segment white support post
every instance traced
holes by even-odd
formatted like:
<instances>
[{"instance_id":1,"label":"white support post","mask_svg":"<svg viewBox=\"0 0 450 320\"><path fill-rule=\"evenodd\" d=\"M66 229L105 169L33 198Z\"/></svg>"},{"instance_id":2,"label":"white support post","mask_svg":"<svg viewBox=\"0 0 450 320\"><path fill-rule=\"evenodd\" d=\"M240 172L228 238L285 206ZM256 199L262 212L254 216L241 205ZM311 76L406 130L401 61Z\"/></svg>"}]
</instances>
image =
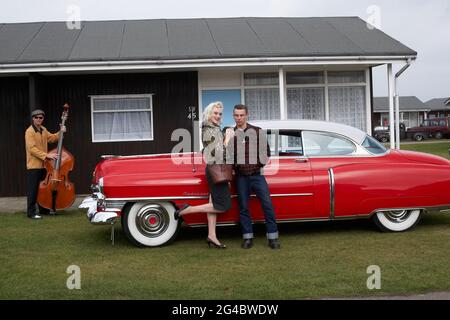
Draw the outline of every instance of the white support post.
<instances>
[{"instance_id":1,"label":"white support post","mask_svg":"<svg viewBox=\"0 0 450 320\"><path fill-rule=\"evenodd\" d=\"M400 150L400 114L399 110L400 108L399 101L399 97L397 93L396 93L395 98L395 128L396 142L396 146L395 146L397 150ZM396 88L397 87L397 81L395 81L395 86ZM396 89L395 87L395 91L396 91Z\"/></svg>"},{"instance_id":2,"label":"white support post","mask_svg":"<svg viewBox=\"0 0 450 320\"><path fill-rule=\"evenodd\" d=\"M388 87L388 92L389 110L389 114L390 136L390 148L393 149L395 148L395 135L394 108L394 79L392 67L392 63L387 65Z\"/></svg>"}]
</instances>

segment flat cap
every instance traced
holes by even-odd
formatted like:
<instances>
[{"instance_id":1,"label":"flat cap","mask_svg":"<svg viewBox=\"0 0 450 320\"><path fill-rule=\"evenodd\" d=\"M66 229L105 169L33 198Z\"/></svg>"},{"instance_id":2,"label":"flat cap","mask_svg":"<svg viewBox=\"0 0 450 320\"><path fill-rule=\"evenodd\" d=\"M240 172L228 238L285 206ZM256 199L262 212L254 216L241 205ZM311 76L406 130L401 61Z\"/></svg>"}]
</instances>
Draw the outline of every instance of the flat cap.
<instances>
[{"instance_id":1,"label":"flat cap","mask_svg":"<svg viewBox=\"0 0 450 320\"><path fill-rule=\"evenodd\" d=\"M45 112L43 110L37 109L33 111L32 110L31 117L33 117L37 115L45 115Z\"/></svg>"}]
</instances>

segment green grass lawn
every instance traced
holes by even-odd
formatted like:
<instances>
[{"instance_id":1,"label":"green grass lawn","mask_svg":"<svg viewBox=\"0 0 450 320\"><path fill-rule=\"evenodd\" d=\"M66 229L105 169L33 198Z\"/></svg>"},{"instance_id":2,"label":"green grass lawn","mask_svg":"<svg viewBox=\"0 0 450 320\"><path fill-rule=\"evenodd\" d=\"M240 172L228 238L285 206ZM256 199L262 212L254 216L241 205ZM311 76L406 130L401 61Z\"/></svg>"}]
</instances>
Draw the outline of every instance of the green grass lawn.
<instances>
[{"instance_id":1,"label":"green grass lawn","mask_svg":"<svg viewBox=\"0 0 450 320\"><path fill-rule=\"evenodd\" d=\"M448 150L450 147L450 141L447 143L423 143L405 144L401 144L401 149L404 150L418 151L421 152L429 153L441 156L447 159L450 159L449 152L448 154Z\"/></svg>"},{"instance_id":2,"label":"green grass lawn","mask_svg":"<svg viewBox=\"0 0 450 320\"><path fill-rule=\"evenodd\" d=\"M291 299L329 297L341 297L420 293L450 289L450 214L437 213L426 215L414 231L403 233L380 233L368 220L314 223L280 224L281 250L275 251L268 248L264 238L265 232L263 224L256 227L256 239L254 248L247 250L240 249L240 232L238 227L224 227L217 229L221 239L229 247L225 250L208 249L205 240L206 228L182 228L176 241L171 245L158 248L139 249L129 243L118 226L116 233L116 243L113 247L109 240L111 229L107 226L90 226L83 211L67 211L55 217L45 217L41 222L27 219L24 213L0 214L0 299ZM69 276L65 271L69 265L78 265L81 269L81 290L70 290L66 288L66 281ZM378 265L381 269L381 290L368 290L365 283L370 275L365 272L370 265Z\"/></svg>"}]
</instances>

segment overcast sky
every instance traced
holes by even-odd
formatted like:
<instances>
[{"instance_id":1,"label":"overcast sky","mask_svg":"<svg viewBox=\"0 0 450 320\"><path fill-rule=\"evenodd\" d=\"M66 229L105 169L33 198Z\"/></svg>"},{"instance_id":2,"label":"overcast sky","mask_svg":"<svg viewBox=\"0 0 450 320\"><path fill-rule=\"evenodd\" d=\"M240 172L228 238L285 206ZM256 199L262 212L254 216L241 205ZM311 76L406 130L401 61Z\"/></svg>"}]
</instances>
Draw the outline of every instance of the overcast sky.
<instances>
[{"instance_id":1,"label":"overcast sky","mask_svg":"<svg viewBox=\"0 0 450 320\"><path fill-rule=\"evenodd\" d=\"M114 20L168 18L251 17L306 17L339 16L357 16L378 26L381 30L418 52L418 60L401 76L398 90L400 95L414 95L425 101L433 98L450 97L450 0L370 0L220 0L95 0L0 0L0 23L40 21L67 21L73 12L68 12L73 4L79 7L82 20ZM374 96L387 95L386 67L379 67L374 70ZM394 71L400 69L403 65L394 65Z\"/></svg>"}]
</instances>

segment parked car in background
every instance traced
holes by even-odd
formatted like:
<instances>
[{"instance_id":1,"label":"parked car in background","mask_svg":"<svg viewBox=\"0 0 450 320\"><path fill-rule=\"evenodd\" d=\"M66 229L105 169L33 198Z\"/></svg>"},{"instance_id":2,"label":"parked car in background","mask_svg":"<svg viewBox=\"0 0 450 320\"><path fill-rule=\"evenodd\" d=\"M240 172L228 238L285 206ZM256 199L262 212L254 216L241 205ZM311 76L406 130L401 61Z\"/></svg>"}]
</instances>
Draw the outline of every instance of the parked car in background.
<instances>
[{"instance_id":1,"label":"parked car in background","mask_svg":"<svg viewBox=\"0 0 450 320\"><path fill-rule=\"evenodd\" d=\"M390 141L390 126L386 127L375 127L374 129L374 133L373 137L374 137L379 141L385 143ZM406 128L404 123L400 123L400 139L404 139L407 137L406 132Z\"/></svg>"},{"instance_id":2,"label":"parked car in background","mask_svg":"<svg viewBox=\"0 0 450 320\"><path fill-rule=\"evenodd\" d=\"M359 129L336 123L298 120L294 121L257 121L253 123L266 131L272 154L264 170L278 222L347 220L361 218L372 219L381 231L401 232L413 228L425 212L450 209L450 161L441 157L423 153L387 149L375 139ZM181 226L181 220L174 220L174 211L186 203L192 206L207 203L209 195L205 174L205 164L201 153L187 153L139 156L115 156L106 158L97 164L93 173L93 194L84 200L80 207L88 209L87 216L91 224L112 224L121 220L123 232L134 245L151 247L163 245L174 240ZM239 224L239 210L234 183L231 183L232 209L217 216L218 225ZM207 226L206 214L192 214L182 218L187 226ZM255 222L264 222L264 216L259 203L253 194L250 201L250 211Z\"/></svg>"},{"instance_id":3,"label":"parked car in background","mask_svg":"<svg viewBox=\"0 0 450 320\"><path fill-rule=\"evenodd\" d=\"M450 136L450 131L449 120L448 116L443 118L437 118L427 119L422 122L419 127L412 127L407 130L407 137L412 140L421 141L425 139L435 137L433 138L439 139Z\"/></svg>"}]
</instances>

